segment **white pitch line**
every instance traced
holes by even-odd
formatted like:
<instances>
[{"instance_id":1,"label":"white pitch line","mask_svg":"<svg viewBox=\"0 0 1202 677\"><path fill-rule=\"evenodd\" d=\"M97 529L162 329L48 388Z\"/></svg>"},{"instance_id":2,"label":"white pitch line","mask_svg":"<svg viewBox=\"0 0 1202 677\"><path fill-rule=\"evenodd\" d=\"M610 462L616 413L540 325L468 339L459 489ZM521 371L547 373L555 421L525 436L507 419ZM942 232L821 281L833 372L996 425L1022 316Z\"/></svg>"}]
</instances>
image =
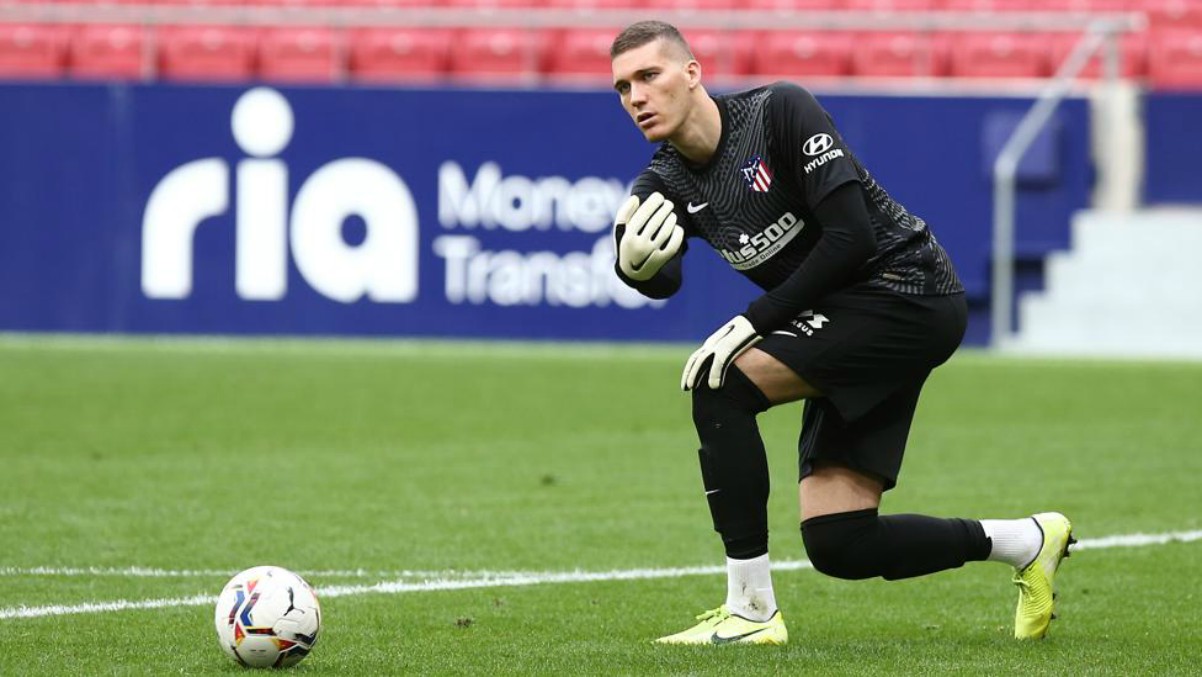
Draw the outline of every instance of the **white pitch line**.
<instances>
[{"instance_id":1,"label":"white pitch line","mask_svg":"<svg viewBox=\"0 0 1202 677\"><path fill-rule=\"evenodd\" d=\"M1190 542L1202 540L1202 530L1173 532L1158 534L1138 534L1116 535L1091 539L1084 539L1073 546L1073 550L1117 548L1115 547L1141 547L1151 545L1162 545L1174 542Z\"/></svg>"},{"instance_id":2,"label":"white pitch line","mask_svg":"<svg viewBox=\"0 0 1202 677\"><path fill-rule=\"evenodd\" d=\"M217 598L212 595L196 595L190 597L133 601L121 600L106 602L87 603L75 605L57 605L34 607L20 607L0 609L0 620L15 618L37 618L51 616L74 615L118 611L133 609L153 609L171 607L198 606L214 604Z\"/></svg>"},{"instance_id":3,"label":"white pitch line","mask_svg":"<svg viewBox=\"0 0 1202 677\"><path fill-rule=\"evenodd\" d=\"M124 567L15 567L0 567L0 577L111 577L134 578L228 578L238 572L224 569L184 569L178 570L136 566ZM432 571L345 569L341 570L314 570L297 572L304 576L316 579L325 578L429 578L455 576L471 576L474 572L450 570ZM488 575L487 571L478 575Z\"/></svg>"},{"instance_id":4,"label":"white pitch line","mask_svg":"<svg viewBox=\"0 0 1202 677\"><path fill-rule=\"evenodd\" d=\"M653 568L592 572L582 571L560 572L468 572L459 575L473 578L438 578L416 581L387 581L369 585L324 586L318 588L319 597L329 598L367 594L391 594L552 584L675 578L700 575L717 575L725 572L725 566L703 566L699 567ZM188 597L86 603L74 605L25 606L0 609L0 620L98 613L128 610L211 605L216 601L216 595L196 595ZM1074 550L1136 547L1202 540L1202 530L1154 534L1128 534L1081 540ZM803 570L813 568L808 560L786 560L772 564L775 571Z\"/></svg>"}]
</instances>

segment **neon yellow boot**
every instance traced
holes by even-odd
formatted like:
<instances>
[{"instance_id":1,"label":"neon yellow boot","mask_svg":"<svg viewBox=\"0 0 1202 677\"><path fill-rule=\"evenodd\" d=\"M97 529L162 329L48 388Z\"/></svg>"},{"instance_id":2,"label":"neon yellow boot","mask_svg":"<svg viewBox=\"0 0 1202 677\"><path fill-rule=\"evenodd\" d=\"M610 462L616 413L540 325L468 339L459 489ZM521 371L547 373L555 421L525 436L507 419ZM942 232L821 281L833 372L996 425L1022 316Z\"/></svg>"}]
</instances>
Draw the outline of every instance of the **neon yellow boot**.
<instances>
[{"instance_id":1,"label":"neon yellow boot","mask_svg":"<svg viewBox=\"0 0 1202 677\"><path fill-rule=\"evenodd\" d=\"M768 620L763 622L753 621L732 613L724 605L697 616L698 624L682 632L657 639L655 643L681 645L718 645L731 643L782 645L787 642L788 635L783 616L779 610Z\"/></svg>"},{"instance_id":2,"label":"neon yellow boot","mask_svg":"<svg viewBox=\"0 0 1202 677\"><path fill-rule=\"evenodd\" d=\"M1072 526L1068 518L1058 512L1036 514L1032 517L1043 533L1043 545L1033 561L1015 573L1013 581L1019 587L1019 596L1015 618L1015 639L1039 639L1046 636L1050 622L1054 617L1054 578L1063 559L1069 556L1069 546L1076 542L1072 535Z\"/></svg>"}]
</instances>

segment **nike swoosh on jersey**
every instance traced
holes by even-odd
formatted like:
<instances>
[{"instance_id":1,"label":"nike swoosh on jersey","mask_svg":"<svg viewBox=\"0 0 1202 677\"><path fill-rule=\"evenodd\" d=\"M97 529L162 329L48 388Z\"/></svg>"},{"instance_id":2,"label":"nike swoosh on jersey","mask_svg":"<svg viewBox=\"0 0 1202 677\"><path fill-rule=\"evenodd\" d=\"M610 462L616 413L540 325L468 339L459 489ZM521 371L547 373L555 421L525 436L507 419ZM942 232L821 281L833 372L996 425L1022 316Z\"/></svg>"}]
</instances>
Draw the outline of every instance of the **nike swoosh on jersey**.
<instances>
[{"instance_id":1,"label":"nike swoosh on jersey","mask_svg":"<svg viewBox=\"0 0 1202 677\"><path fill-rule=\"evenodd\" d=\"M719 636L716 631L711 637L711 644L724 644L738 641L765 631L769 629L768 627L763 627L743 634L726 637Z\"/></svg>"},{"instance_id":2,"label":"nike swoosh on jersey","mask_svg":"<svg viewBox=\"0 0 1202 677\"><path fill-rule=\"evenodd\" d=\"M690 202L687 205L687 209L688 213L693 214L698 212L708 206L708 202L695 205Z\"/></svg>"}]
</instances>

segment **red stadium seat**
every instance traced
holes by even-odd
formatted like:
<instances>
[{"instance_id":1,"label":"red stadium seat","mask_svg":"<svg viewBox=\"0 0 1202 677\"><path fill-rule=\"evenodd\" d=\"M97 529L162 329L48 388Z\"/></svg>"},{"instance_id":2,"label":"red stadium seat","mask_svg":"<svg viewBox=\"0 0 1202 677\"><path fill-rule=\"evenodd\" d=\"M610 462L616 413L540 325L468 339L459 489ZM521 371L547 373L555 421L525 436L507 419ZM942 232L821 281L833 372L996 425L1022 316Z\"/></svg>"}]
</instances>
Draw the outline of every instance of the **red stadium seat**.
<instances>
[{"instance_id":1,"label":"red stadium seat","mask_svg":"<svg viewBox=\"0 0 1202 677\"><path fill-rule=\"evenodd\" d=\"M1127 12L1140 9L1141 0L1041 0L1038 9L1042 11L1056 11L1086 13L1104 13Z\"/></svg>"},{"instance_id":2,"label":"red stadium seat","mask_svg":"<svg viewBox=\"0 0 1202 677\"><path fill-rule=\"evenodd\" d=\"M753 51L754 57L754 73L765 75L796 76L844 76L850 74L853 35L845 33L789 32L774 31L764 33L756 40Z\"/></svg>"},{"instance_id":3,"label":"red stadium seat","mask_svg":"<svg viewBox=\"0 0 1202 677\"><path fill-rule=\"evenodd\" d=\"M316 8L341 4L338 0L244 0L244 4L251 5L282 8L286 9L291 8Z\"/></svg>"},{"instance_id":4,"label":"red stadium seat","mask_svg":"<svg viewBox=\"0 0 1202 677\"><path fill-rule=\"evenodd\" d=\"M1141 8L1148 12L1150 25L1153 30L1168 29L1202 29L1202 3L1197 0L1143 0Z\"/></svg>"},{"instance_id":5,"label":"red stadium seat","mask_svg":"<svg viewBox=\"0 0 1202 677\"><path fill-rule=\"evenodd\" d=\"M1147 33L1125 33L1119 40L1119 58L1120 74L1126 78L1142 77L1146 72L1146 55L1148 43ZM1067 58L1083 35L1078 33L1059 33L1051 35L1051 53L1050 72L1054 73ZM1105 45L1091 59L1080 76L1091 80L1101 77Z\"/></svg>"},{"instance_id":6,"label":"red stadium seat","mask_svg":"<svg viewBox=\"0 0 1202 677\"><path fill-rule=\"evenodd\" d=\"M901 12L914 12L929 11L937 7L936 0L847 0L846 9L864 12L888 13Z\"/></svg>"},{"instance_id":7,"label":"red stadium seat","mask_svg":"<svg viewBox=\"0 0 1202 677\"><path fill-rule=\"evenodd\" d=\"M950 11L963 12L973 12L986 13L1012 11L1031 11L1038 8L1040 0L941 0L942 9Z\"/></svg>"},{"instance_id":8,"label":"red stadium seat","mask_svg":"<svg viewBox=\"0 0 1202 677\"><path fill-rule=\"evenodd\" d=\"M341 6L348 7L379 8L403 8L426 7L440 7L444 4L439 0L337 0L337 4Z\"/></svg>"},{"instance_id":9,"label":"red stadium seat","mask_svg":"<svg viewBox=\"0 0 1202 677\"><path fill-rule=\"evenodd\" d=\"M742 0L651 0L645 5L657 9L663 9L675 11L699 11L740 9L746 5Z\"/></svg>"},{"instance_id":10,"label":"red stadium seat","mask_svg":"<svg viewBox=\"0 0 1202 677\"><path fill-rule=\"evenodd\" d=\"M147 53L147 36L143 27L136 25L112 25L95 24L80 26L72 37L70 48L70 72L73 77L84 79L140 79L148 75L152 64Z\"/></svg>"},{"instance_id":11,"label":"red stadium seat","mask_svg":"<svg viewBox=\"0 0 1202 677\"><path fill-rule=\"evenodd\" d=\"M1030 34L1008 33L960 33L950 37L950 75L957 77L988 78L1035 78L1048 76L1049 72L1050 46L1044 37Z\"/></svg>"},{"instance_id":12,"label":"red stadium seat","mask_svg":"<svg viewBox=\"0 0 1202 677\"><path fill-rule=\"evenodd\" d=\"M930 35L914 33L891 33L876 32L864 34L856 43L856 48L853 53L853 71L857 76L882 77L938 76L946 72L946 54L937 48Z\"/></svg>"},{"instance_id":13,"label":"red stadium seat","mask_svg":"<svg viewBox=\"0 0 1202 677\"><path fill-rule=\"evenodd\" d=\"M63 28L56 26L29 24L0 24L0 78L60 78L65 70L67 39L67 34Z\"/></svg>"},{"instance_id":14,"label":"red stadium seat","mask_svg":"<svg viewBox=\"0 0 1202 677\"><path fill-rule=\"evenodd\" d=\"M787 13L798 11L827 11L843 9L846 0L749 0L747 5L749 9L768 11L775 11Z\"/></svg>"},{"instance_id":15,"label":"red stadium seat","mask_svg":"<svg viewBox=\"0 0 1202 677\"><path fill-rule=\"evenodd\" d=\"M251 79L255 69L255 32L248 28L214 27L173 27L159 31L159 70L162 78L172 80L205 81L233 81Z\"/></svg>"},{"instance_id":16,"label":"red stadium seat","mask_svg":"<svg viewBox=\"0 0 1202 677\"><path fill-rule=\"evenodd\" d=\"M571 29L562 31L556 40L548 56L546 72L559 76L592 79L609 82L612 74L609 52L614 37L621 31L617 28L609 29Z\"/></svg>"},{"instance_id":17,"label":"red stadium seat","mask_svg":"<svg viewBox=\"0 0 1202 677\"><path fill-rule=\"evenodd\" d=\"M331 82L337 80L341 73L340 55L341 51L341 36L327 28L279 28L266 31L261 35L259 45L259 74L262 79L272 81L307 82Z\"/></svg>"},{"instance_id":18,"label":"red stadium seat","mask_svg":"<svg viewBox=\"0 0 1202 677\"><path fill-rule=\"evenodd\" d=\"M644 3L640 0L546 0L546 6L553 8L586 10L591 9L628 9L641 7Z\"/></svg>"},{"instance_id":19,"label":"red stadium seat","mask_svg":"<svg viewBox=\"0 0 1202 677\"><path fill-rule=\"evenodd\" d=\"M752 52L756 35L745 31L724 31L700 29L687 29L682 32L695 56L702 65L703 73L706 77L741 76L749 74L752 68Z\"/></svg>"},{"instance_id":20,"label":"red stadium seat","mask_svg":"<svg viewBox=\"0 0 1202 677\"><path fill-rule=\"evenodd\" d=\"M374 28L351 31L349 42L349 60L351 77L356 80L373 82L407 80L429 81L445 78L448 68L449 54L452 42L452 31L435 29L399 29Z\"/></svg>"},{"instance_id":21,"label":"red stadium seat","mask_svg":"<svg viewBox=\"0 0 1202 677\"><path fill-rule=\"evenodd\" d=\"M248 0L150 0L149 2L143 3L138 0L115 0L122 4L158 4L182 6L236 6L248 4Z\"/></svg>"},{"instance_id":22,"label":"red stadium seat","mask_svg":"<svg viewBox=\"0 0 1202 677\"><path fill-rule=\"evenodd\" d=\"M1202 31L1180 30L1164 30L1154 34L1149 43L1148 62L1148 80L1150 87L1158 89L1174 89L1202 90Z\"/></svg>"},{"instance_id":23,"label":"red stadium seat","mask_svg":"<svg viewBox=\"0 0 1202 677\"><path fill-rule=\"evenodd\" d=\"M440 4L444 6L456 8L470 8L485 9L496 8L500 9L519 8L529 8L544 7L546 4L546 0L441 0L441 3L436 0L427 0L431 4Z\"/></svg>"},{"instance_id":24,"label":"red stadium seat","mask_svg":"<svg viewBox=\"0 0 1202 677\"><path fill-rule=\"evenodd\" d=\"M529 79L538 77L545 63L548 40L547 36L540 32L521 29L465 29L456 37L451 53L451 73L459 77L473 79Z\"/></svg>"}]
</instances>

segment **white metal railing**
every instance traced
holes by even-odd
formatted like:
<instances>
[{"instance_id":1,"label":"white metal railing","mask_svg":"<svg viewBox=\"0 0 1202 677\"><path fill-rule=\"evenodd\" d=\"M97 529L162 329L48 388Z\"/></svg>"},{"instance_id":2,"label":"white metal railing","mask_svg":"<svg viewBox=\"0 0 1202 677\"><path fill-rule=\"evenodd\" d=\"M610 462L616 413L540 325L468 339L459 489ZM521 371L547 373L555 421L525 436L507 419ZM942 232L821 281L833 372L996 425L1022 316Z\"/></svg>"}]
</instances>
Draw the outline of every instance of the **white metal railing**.
<instances>
[{"instance_id":1,"label":"white metal railing","mask_svg":"<svg viewBox=\"0 0 1202 677\"><path fill-rule=\"evenodd\" d=\"M991 347L998 349L1005 348L1014 336L1014 271L1015 265L1016 177L1018 167L1025 153L1068 93L1071 86L1097 51L1104 46L1103 63L1103 84L1112 94L1120 75L1118 39L1121 34L1141 27L1138 17L1124 18L1113 17L1093 20L1083 36L1060 66L1052 80L1041 92L1004 145L994 163L994 214L991 289Z\"/></svg>"}]
</instances>

